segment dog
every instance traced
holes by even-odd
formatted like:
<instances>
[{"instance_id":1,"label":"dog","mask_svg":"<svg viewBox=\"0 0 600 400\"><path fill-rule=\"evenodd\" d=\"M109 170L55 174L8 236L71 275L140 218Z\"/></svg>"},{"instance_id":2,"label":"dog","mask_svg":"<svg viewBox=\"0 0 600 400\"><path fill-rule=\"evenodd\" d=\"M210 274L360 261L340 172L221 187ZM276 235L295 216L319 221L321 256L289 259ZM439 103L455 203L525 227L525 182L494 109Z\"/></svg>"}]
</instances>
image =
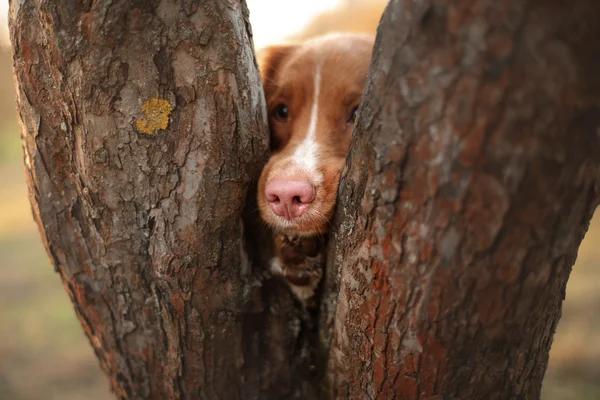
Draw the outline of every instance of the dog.
<instances>
[{"instance_id":1,"label":"dog","mask_svg":"<svg viewBox=\"0 0 600 400\"><path fill-rule=\"evenodd\" d=\"M271 261L271 271L285 277L296 295L305 302L313 298L323 272L324 255L321 250L334 212L340 177L348 150L359 104L370 64L374 37L366 34L343 33L327 35L298 43L290 43L271 46L256 52L266 99L271 141L271 157L261 173L258 185L258 205L262 219L271 227L275 235L275 256Z\"/></svg>"}]
</instances>

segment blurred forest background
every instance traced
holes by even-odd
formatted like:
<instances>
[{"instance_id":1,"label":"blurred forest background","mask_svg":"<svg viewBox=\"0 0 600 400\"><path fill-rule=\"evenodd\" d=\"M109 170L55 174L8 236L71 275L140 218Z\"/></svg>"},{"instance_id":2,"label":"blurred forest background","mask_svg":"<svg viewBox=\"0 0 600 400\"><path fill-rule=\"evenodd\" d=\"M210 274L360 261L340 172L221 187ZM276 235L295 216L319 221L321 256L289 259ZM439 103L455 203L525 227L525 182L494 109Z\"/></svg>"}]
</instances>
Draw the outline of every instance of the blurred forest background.
<instances>
[{"instance_id":1,"label":"blurred forest background","mask_svg":"<svg viewBox=\"0 0 600 400\"><path fill-rule=\"evenodd\" d=\"M103 400L112 398L107 383L71 307L69 299L40 242L37 228L33 221L25 182L19 130L15 112L11 57L4 26L1 26L0 41L0 400L58 399L65 400ZM579 256L569 282L563 314L553 346L542 397L548 400L600 399L600 219L597 215L579 252ZM299 2L291 0L248 0L256 45L261 46L280 40L285 36L303 38L335 30L374 32L385 3L381 0L322 0ZM6 24L6 4L1 4L0 24ZM290 13L289 6L298 8Z\"/></svg>"}]
</instances>

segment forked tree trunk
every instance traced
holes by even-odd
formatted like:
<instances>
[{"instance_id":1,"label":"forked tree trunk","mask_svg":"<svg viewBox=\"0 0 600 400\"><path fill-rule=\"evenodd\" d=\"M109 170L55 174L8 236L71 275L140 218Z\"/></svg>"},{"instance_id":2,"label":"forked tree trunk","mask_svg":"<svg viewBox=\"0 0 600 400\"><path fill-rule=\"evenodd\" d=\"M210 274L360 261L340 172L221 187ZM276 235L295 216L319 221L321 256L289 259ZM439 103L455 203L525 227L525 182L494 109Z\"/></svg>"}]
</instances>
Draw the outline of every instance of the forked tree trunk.
<instances>
[{"instance_id":1,"label":"forked tree trunk","mask_svg":"<svg viewBox=\"0 0 600 400\"><path fill-rule=\"evenodd\" d=\"M321 360L316 366L304 316L280 282L265 275L265 257L269 247L256 220L253 188L268 151L263 97L253 57L244 1L146 0L122 1L24 0L11 2L11 35L26 166L34 215L46 246L118 398L221 398L225 399L315 398L322 382L330 381L323 398L537 398L569 271L598 198L600 169L600 46L600 7L592 1L453 0L439 1L393 0L385 13L376 46L373 66L341 189L320 318Z\"/></svg>"},{"instance_id":2,"label":"forked tree trunk","mask_svg":"<svg viewBox=\"0 0 600 400\"><path fill-rule=\"evenodd\" d=\"M276 283L263 282L264 268L257 250L262 248L244 239L245 232L253 240L260 232L244 209L247 198L252 202L251 188L269 154L262 88L253 56L246 3L233 1L154 0L118 1L28 0L11 2L11 34L27 174L34 215L48 251L73 302L75 310L118 397L132 399L305 397L310 391L297 366L302 366L300 323L292 298L283 291L274 301L268 297L279 290Z\"/></svg>"},{"instance_id":3,"label":"forked tree trunk","mask_svg":"<svg viewBox=\"0 0 600 400\"><path fill-rule=\"evenodd\" d=\"M571 267L598 200L600 183L600 3L590 0L571 2L539 0L456 0L441 1L391 0L381 23L372 66L341 189L328 272L330 283L324 306L324 323L333 327L329 362L332 397L342 398L417 399L538 399Z\"/></svg>"}]
</instances>

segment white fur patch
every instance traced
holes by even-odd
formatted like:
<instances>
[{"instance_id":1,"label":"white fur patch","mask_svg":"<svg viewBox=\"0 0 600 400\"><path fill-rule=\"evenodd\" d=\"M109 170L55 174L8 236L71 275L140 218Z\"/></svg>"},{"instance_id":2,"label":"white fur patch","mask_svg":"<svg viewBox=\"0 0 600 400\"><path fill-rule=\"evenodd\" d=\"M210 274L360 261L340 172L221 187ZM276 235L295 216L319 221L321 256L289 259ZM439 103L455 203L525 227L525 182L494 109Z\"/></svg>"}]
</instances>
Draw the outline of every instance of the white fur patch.
<instances>
[{"instance_id":1,"label":"white fur patch","mask_svg":"<svg viewBox=\"0 0 600 400\"><path fill-rule=\"evenodd\" d=\"M312 104L310 118L307 135L297 148L293 156L294 163L304 169L311 175L317 178L317 182L313 182L317 185L321 184L323 179L317 168L317 164L319 156L319 147L316 138L316 134L318 118L319 104L319 98L321 83L321 75L320 66L318 65L315 72L314 79L313 103Z\"/></svg>"},{"instance_id":2,"label":"white fur patch","mask_svg":"<svg viewBox=\"0 0 600 400\"><path fill-rule=\"evenodd\" d=\"M270 261L270 269L271 273L279 275L284 275L279 258L277 257L272 257Z\"/></svg>"},{"instance_id":3,"label":"white fur patch","mask_svg":"<svg viewBox=\"0 0 600 400\"><path fill-rule=\"evenodd\" d=\"M320 280L316 279L310 286L298 286L288 282L289 286L292 291L300 300L305 301L313 296ZM285 272L282 267L279 257L274 257L270 259L270 270L272 274L277 275L286 276Z\"/></svg>"}]
</instances>

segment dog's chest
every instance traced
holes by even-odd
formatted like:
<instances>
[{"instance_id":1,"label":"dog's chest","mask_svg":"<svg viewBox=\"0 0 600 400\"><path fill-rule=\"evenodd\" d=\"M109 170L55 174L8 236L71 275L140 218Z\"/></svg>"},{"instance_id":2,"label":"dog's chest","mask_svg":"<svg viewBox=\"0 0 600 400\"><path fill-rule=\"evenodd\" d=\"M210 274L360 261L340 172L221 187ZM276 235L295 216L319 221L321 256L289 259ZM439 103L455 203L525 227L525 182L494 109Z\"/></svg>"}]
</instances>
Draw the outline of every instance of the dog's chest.
<instances>
[{"instance_id":1,"label":"dog's chest","mask_svg":"<svg viewBox=\"0 0 600 400\"><path fill-rule=\"evenodd\" d=\"M276 252L276 257L271 260L271 268L272 272L282 275L289 284L293 292L304 302L307 307L312 307L316 306L316 294L318 287L323 275L325 260L325 238L321 237L295 238L290 238L285 235L279 234L274 236Z\"/></svg>"}]
</instances>

